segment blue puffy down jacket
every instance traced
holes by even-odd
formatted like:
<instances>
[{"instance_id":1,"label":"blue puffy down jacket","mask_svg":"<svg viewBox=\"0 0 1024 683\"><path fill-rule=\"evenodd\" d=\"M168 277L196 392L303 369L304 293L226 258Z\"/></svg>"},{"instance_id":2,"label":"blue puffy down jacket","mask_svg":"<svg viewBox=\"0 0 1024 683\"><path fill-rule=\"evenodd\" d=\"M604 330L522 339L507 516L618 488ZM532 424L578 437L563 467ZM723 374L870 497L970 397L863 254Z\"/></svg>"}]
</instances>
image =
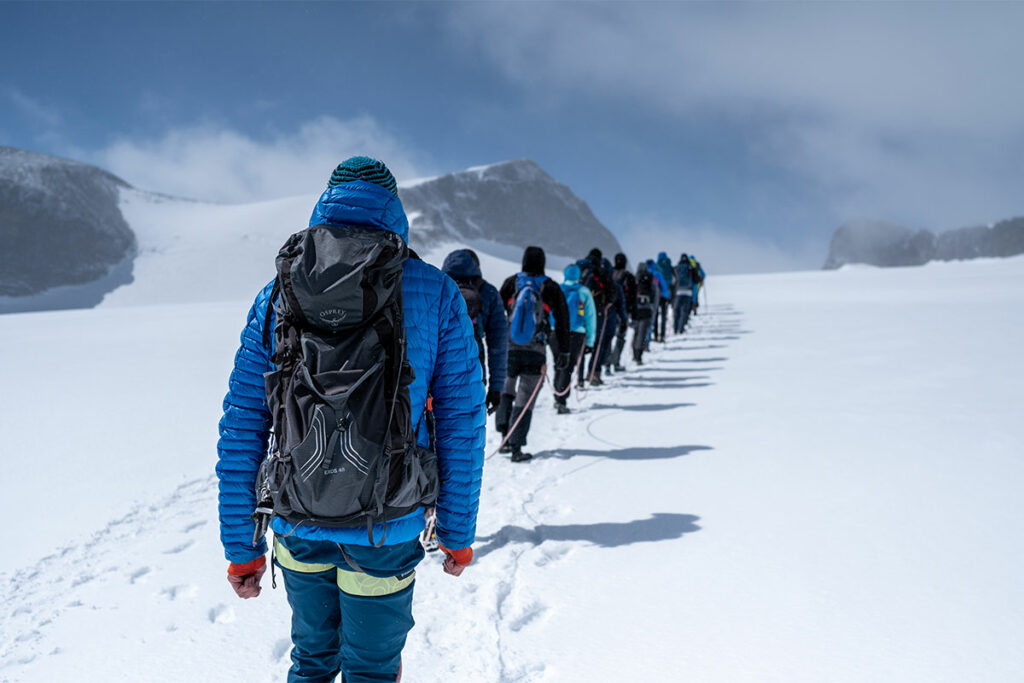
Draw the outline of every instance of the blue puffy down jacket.
<instances>
[{"instance_id":1,"label":"blue puffy down jacket","mask_svg":"<svg viewBox=\"0 0 1024 683\"><path fill-rule=\"evenodd\" d=\"M428 390L433 398L440 477L436 529L439 542L452 550L470 546L474 540L483 465L486 417L483 386L477 346L463 297L454 282L435 267L411 258L403 267L403 297L408 356L416 377L410 388L413 425L419 424ZM253 547L254 524L250 517L255 505L254 482L265 453L271 421L266 402L263 375L271 369L270 351L263 346L263 326L274 323L265 319L273 283L261 290L248 314L223 407L218 448L219 507L221 539L228 561L246 563L267 552L264 539ZM357 180L326 189L315 208L309 225L327 224L389 229L407 240L409 227L400 200L381 186ZM365 528L329 528L301 525L295 527L276 517L271 525L275 533L361 546L369 543ZM425 526L422 509L374 528L374 537L392 546L415 538ZM419 443L427 445L427 428L421 424Z\"/></svg>"}]
</instances>

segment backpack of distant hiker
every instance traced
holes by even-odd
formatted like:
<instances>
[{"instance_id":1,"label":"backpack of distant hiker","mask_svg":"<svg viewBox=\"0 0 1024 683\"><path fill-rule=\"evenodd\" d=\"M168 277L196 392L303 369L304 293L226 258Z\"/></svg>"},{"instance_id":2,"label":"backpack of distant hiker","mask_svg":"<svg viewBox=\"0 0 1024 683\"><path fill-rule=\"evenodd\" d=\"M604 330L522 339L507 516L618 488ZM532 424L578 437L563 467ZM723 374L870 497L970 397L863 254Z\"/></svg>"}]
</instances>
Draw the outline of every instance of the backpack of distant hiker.
<instances>
[{"instance_id":1,"label":"backpack of distant hiker","mask_svg":"<svg viewBox=\"0 0 1024 683\"><path fill-rule=\"evenodd\" d=\"M699 264L691 257L690 260L690 276L693 284L697 285L702 284L703 278Z\"/></svg>"},{"instance_id":2,"label":"backpack of distant hiker","mask_svg":"<svg viewBox=\"0 0 1024 683\"><path fill-rule=\"evenodd\" d=\"M588 288L591 292L598 315L603 315L604 309L609 297L607 290L607 283L600 273L594 267L592 262L588 259L581 259L574 264L580 269L580 273L579 283Z\"/></svg>"},{"instance_id":3,"label":"backpack of distant hiker","mask_svg":"<svg viewBox=\"0 0 1024 683\"><path fill-rule=\"evenodd\" d=\"M646 271L637 275L637 313L635 317L639 319L646 319L652 316L652 312L651 308L655 300L655 289L656 284L650 271Z\"/></svg>"},{"instance_id":4,"label":"backpack of distant hiker","mask_svg":"<svg viewBox=\"0 0 1024 683\"><path fill-rule=\"evenodd\" d=\"M676 274L679 288L688 289L692 288L693 283L691 266L687 263L680 262L676 267Z\"/></svg>"},{"instance_id":5,"label":"backpack of distant hiker","mask_svg":"<svg viewBox=\"0 0 1024 683\"><path fill-rule=\"evenodd\" d=\"M401 237L387 230L318 225L291 235L277 256L277 275L271 300L275 316L272 362L276 368L266 375L266 395L273 426L271 445L257 480L257 534L267 526L269 513L291 523L330 527L365 527L371 544L382 545L385 538L375 539L372 525L394 519L434 502L438 488L437 464L433 453L416 445L408 388L415 376L407 358L402 302L402 272L409 251Z\"/></svg>"},{"instance_id":6,"label":"backpack of distant hiker","mask_svg":"<svg viewBox=\"0 0 1024 683\"><path fill-rule=\"evenodd\" d=\"M518 346L539 346L543 348L546 338L548 313L542 299L542 286L547 279L546 276L531 276L519 272L516 282L516 291L509 315L509 331L512 344Z\"/></svg>"},{"instance_id":7,"label":"backpack of distant hiker","mask_svg":"<svg viewBox=\"0 0 1024 683\"><path fill-rule=\"evenodd\" d=\"M470 280L455 280L466 303L468 313L473 325L475 337L479 341L483 336L483 322L482 318L483 304L482 298L480 292L480 287L481 281L477 279L475 282Z\"/></svg>"},{"instance_id":8,"label":"backpack of distant hiker","mask_svg":"<svg viewBox=\"0 0 1024 683\"><path fill-rule=\"evenodd\" d=\"M569 315L569 329L574 330L584 325L585 317L585 310L584 301L580 293L581 284L577 284L563 287L565 294Z\"/></svg>"}]
</instances>

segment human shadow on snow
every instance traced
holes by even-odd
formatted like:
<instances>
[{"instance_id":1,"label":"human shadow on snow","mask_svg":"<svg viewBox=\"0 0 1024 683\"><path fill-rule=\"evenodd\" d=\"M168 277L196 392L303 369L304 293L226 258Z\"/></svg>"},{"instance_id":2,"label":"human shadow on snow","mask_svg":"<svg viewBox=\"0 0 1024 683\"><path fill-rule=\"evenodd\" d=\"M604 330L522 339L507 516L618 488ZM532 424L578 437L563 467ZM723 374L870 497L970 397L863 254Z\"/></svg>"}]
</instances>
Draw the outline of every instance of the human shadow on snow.
<instances>
[{"instance_id":1,"label":"human shadow on snow","mask_svg":"<svg viewBox=\"0 0 1024 683\"><path fill-rule=\"evenodd\" d=\"M604 548L613 548L644 542L655 542L675 539L702 529L697 524L701 517L690 514L664 513L654 513L650 518L625 522L609 522L590 524L553 525L541 524L533 528L510 525L505 526L493 534L477 538L477 543L474 547L474 557L479 559L512 543L522 543L539 546L546 541L586 542Z\"/></svg>"},{"instance_id":2,"label":"human shadow on snow","mask_svg":"<svg viewBox=\"0 0 1024 683\"><path fill-rule=\"evenodd\" d=\"M544 451L534 454L535 459L548 457L560 459L568 459L578 456L585 456L602 457L617 460L653 460L668 459L685 456L693 452L711 450L711 446L697 445L681 445L669 447L630 447L608 450L581 449L569 448Z\"/></svg>"},{"instance_id":3,"label":"human shadow on snow","mask_svg":"<svg viewBox=\"0 0 1024 683\"><path fill-rule=\"evenodd\" d=\"M657 363L695 363L718 362L723 362L729 359L726 357L708 357L706 358L669 359L658 359Z\"/></svg>"},{"instance_id":4,"label":"human shadow on snow","mask_svg":"<svg viewBox=\"0 0 1024 683\"><path fill-rule=\"evenodd\" d=\"M589 410L615 409L627 411L646 412L654 412L668 410L683 407L691 407L697 405L693 403L650 404L623 405L606 404L595 403L589 406Z\"/></svg>"},{"instance_id":5,"label":"human shadow on snow","mask_svg":"<svg viewBox=\"0 0 1024 683\"><path fill-rule=\"evenodd\" d=\"M715 383L709 382L696 382L688 383L684 381L678 381L686 378L665 377L661 378L657 377L649 377L641 379L632 379L621 383L616 386L635 388L675 389L698 388L711 386Z\"/></svg>"},{"instance_id":6,"label":"human shadow on snow","mask_svg":"<svg viewBox=\"0 0 1024 683\"><path fill-rule=\"evenodd\" d=\"M659 365L648 365L638 367L633 369L634 376L644 379L647 378L641 373L656 372L683 373L696 373L723 369L720 367L707 367L703 366L699 367L678 368L674 367L662 367Z\"/></svg>"}]
</instances>

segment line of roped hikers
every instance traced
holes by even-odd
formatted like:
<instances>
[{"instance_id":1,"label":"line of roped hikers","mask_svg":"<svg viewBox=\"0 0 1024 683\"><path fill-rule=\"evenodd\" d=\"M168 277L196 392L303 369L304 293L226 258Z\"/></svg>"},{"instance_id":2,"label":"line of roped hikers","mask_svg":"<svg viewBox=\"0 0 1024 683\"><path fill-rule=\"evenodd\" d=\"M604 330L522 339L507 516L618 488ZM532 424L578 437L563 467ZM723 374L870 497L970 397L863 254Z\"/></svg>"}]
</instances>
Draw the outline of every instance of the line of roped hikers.
<instances>
[{"instance_id":1,"label":"line of roped hikers","mask_svg":"<svg viewBox=\"0 0 1024 683\"><path fill-rule=\"evenodd\" d=\"M559 414L571 413L567 403L575 374L577 389L605 384L602 375L626 371L622 359L628 329L634 329L630 346L634 362L641 366L652 341L665 342L670 316L674 335L684 333L690 317L699 308L699 293L706 275L697 258L684 252L674 265L666 252L638 264L635 274L629 270L626 254L617 253L612 264L597 247L564 269L561 286L545 275L546 259L544 249L532 245L524 250L521 272L508 277L499 289L483 279L478 256L471 248L453 251L445 258L442 269L458 285L474 328L487 395L488 413L495 413L496 428L504 438L499 452L511 454L512 462L526 462L533 457L524 451L537 395L546 375L548 347L554 359L554 405Z\"/></svg>"},{"instance_id":2,"label":"line of roped hikers","mask_svg":"<svg viewBox=\"0 0 1024 683\"><path fill-rule=\"evenodd\" d=\"M292 614L289 683L334 681L340 673L345 683L400 680L402 650L411 627L416 567L425 556L424 539L433 529L447 575L459 576L472 561L485 457L487 412L494 413L513 459L522 462L532 407L545 372L547 346L555 351L557 409L563 413L574 370L580 383L602 384L602 373L619 372L629 320L634 326L633 355L638 364L652 340L665 339L671 304L676 333L684 330L704 274L696 260L684 254L675 268L664 254L628 273L625 256L616 255L614 267L596 250L566 269L562 287L545 277L545 254L537 247L526 248L521 271L496 288L483 281L476 256L468 249L449 254L442 271L422 261L408 246L409 226L392 173L380 160L357 155L336 166L313 210L308 226L289 237L276 257L276 276L259 291L244 323L219 426L218 463L220 536L228 563L227 580L239 598L257 598L267 567L267 530L274 531L270 567L281 572Z\"/></svg>"}]
</instances>

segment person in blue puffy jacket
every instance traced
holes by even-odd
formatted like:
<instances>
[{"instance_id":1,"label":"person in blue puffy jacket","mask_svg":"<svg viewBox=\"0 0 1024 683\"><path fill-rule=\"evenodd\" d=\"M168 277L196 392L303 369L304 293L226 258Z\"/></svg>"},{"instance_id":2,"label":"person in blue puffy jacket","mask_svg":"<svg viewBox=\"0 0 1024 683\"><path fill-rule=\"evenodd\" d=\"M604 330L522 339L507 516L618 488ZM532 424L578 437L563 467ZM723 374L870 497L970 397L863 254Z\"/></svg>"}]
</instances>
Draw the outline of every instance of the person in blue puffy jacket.
<instances>
[{"instance_id":1,"label":"person in blue puffy jacket","mask_svg":"<svg viewBox=\"0 0 1024 683\"><path fill-rule=\"evenodd\" d=\"M292 615L292 664L287 681L333 681L340 671L346 683L397 680L400 675L402 650L412 623L412 597L416 567L425 554L418 538L425 525L423 509L375 526L372 537L383 540L380 546L371 545L366 528L328 528L304 524L292 525L274 516L274 564L281 569ZM437 269L411 256L403 265L402 288L408 359L416 376L409 388L412 424L420 426L417 435L420 445L429 446L427 430L421 420L428 394L432 397L440 488L436 504L436 536L445 554L444 571L457 576L471 562L482 476L486 413L478 349L462 295L454 282ZM270 422L263 375L271 370L272 341L264 343L264 329L273 327L272 282L257 295L241 334L219 430L218 459L220 536L228 563L228 580L241 598L257 597L265 567L266 544L251 519L256 502L254 484L268 445ZM313 211L309 226L326 224L388 230L408 240L408 225L393 176L383 163L366 157L353 157L339 165Z\"/></svg>"},{"instance_id":2,"label":"person in blue puffy jacket","mask_svg":"<svg viewBox=\"0 0 1024 683\"><path fill-rule=\"evenodd\" d=\"M485 382L488 388L486 398L488 413L493 413L498 407L507 372L508 335L507 320L503 303L496 287L482 278L478 255L471 249L460 249L452 252L444 259L442 271L456 282L467 301L467 307L474 325L481 364L485 370ZM471 310L478 305L479 311Z\"/></svg>"},{"instance_id":3,"label":"person in blue puffy jacket","mask_svg":"<svg viewBox=\"0 0 1024 683\"><path fill-rule=\"evenodd\" d=\"M656 263L653 259L648 259L646 262L648 270L652 275L657 287L657 296L652 324L648 331L647 338L647 345L648 351L652 337L657 339L655 332L658 326L659 318L659 314L662 309L662 302L667 300L670 292L668 284L664 279L659 270Z\"/></svg>"}]
</instances>

